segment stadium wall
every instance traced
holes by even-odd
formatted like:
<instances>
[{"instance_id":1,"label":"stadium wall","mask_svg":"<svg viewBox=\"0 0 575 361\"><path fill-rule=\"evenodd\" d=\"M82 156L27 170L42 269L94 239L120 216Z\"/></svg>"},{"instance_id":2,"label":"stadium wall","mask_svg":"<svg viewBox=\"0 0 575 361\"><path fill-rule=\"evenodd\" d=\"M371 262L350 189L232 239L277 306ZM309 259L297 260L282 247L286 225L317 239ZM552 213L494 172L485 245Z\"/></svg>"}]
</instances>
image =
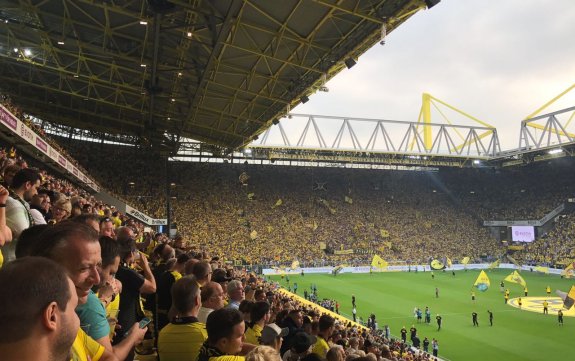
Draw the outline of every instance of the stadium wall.
<instances>
[{"instance_id":1,"label":"stadium wall","mask_svg":"<svg viewBox=\"0 0 575 361\"><path fill-rule=\"evenodd\" d=\"M292 269L288 267L286 268L265 268L261 271L265 275L299 274L303 271L306 274L331 274L336 267L314 267L298 268ZM431 268L430 265L414 265L410 266L404 265L398 266L389 266L385 271L372 271L376 273L389 272L415 272L417 268L417 272L430 272ZM466 269L470 270L481 269L489 269L490 263L479 263L477 264L470 264L464 265L458 264L445 269L447 272L453 270L458 271ZM369 273L371 268L368 266L362 266L358 267L344 267L337 273ZM511 263L501 263L498 268L501 269L519 269L523 271L534 271L535 267L524 265L518 268L517 266ZM550 274L560 275L563 269L548 268ZM433 270L439 272L440 270Z\"/></svg>"}]
</instances>

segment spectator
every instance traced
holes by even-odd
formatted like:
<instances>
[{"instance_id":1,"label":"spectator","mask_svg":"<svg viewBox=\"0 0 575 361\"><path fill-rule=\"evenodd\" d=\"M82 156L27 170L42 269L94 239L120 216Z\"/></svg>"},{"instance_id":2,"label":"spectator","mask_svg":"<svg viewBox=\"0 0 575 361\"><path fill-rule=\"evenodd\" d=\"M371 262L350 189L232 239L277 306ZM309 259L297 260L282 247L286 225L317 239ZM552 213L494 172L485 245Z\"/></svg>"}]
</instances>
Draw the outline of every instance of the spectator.
<instances>
[{"instance_id":1,"label":"spectator","mask_svg":"<svg viewBox=\"0 0 575 361\"><path fill-rule=\"evenodd\" d=\"M34 220L30 212L29 204L28 203L37 192L41 179L40 174L35 170L27 168L17 172L13 179L11 189L10 196L6 201L6 225L11 229L13 240L2 248L5 263L15 259L15 250L18 238L22 231L34 225Z\"/></svg>"},{"instance_id":2,"label":"spectator","mask_svg":"<svg viewBox=\"0 0 575 361\"><path fill-rule=\"evenodd\" d=\"M332 334L334 330L335 322L334 318L328 315L322 315L319 320L319 331L318 335L317 340L313 347L312 352L317 355L321 358L325 358L328 351L330 347L329 346L328 341Z\"/></svg>"},{"instance_id":3,"label":"spectator","mask_svg":"<svg viewBox=\"0 0 575 361\"><path fill-rule=\"evenodd\" d=\"M2 247L7 243L12 242L12 234L11 229L7 226L6 221L6 203L9 196L9 191L1 185L0 188L0 269L4 261L2 251Z\"/></svg>"},{"instance_id":4,"label":"spectator","mask_svg":"<svg viewBox=\"0 0 575 361\"><path fill-rule=\"evenodd\" d=\"M259 346L250 351L246 356L246 361L281 361L279 353L276 349L268 346Z\"/></svg>"},{"instance_id":5,"label":"spectator","mask_svg":"<svg viewBox=\"0 0 575 361\"><path fill-rule=\"evenodd\" d=\"M270 318L270 306L268 302L262 301L253 304L250 311L250 322L245 334L246 334L246 342L256 345L261 344L260 339L262 335L262 331L265 325L269 322Z\"/></svg>"},{"instance_id":6,"label":"spectator","mask_svg":"<svg viewBox=\"0 0 575 361\"><path fill-rule=\"evenodd\" d=\"M212 281L216 282L220 284L223 290L223 291L227 293L227 289L228 283L231 279L227 274L226 270L221 268L220 268L213 270L212 277Z\"/></svg>"},{"instance_id":7,"label":"spectator","mask_svg":"<svg viewBox=\"0 0 575 361\"><path fill-rule=\"evenodd\" d=\"M192 269L192 273L195 277L199 283L200 287L202 287L206 284L211 281L211 277L212 273L211 267L208 261L202 261L195 263Z\"/></svg>"},{"instance_id":8,"label":"spectator","mask_svg":"<svg viewBox=\"0 0 575 361\"><path fill-rule=\"evenodd\" d=\"M96 232L87 225L67 221L48 228L41 233L39 239L31 245L30 256L40 256L52 259L64 267L75 286L79 304L86 304L89 298L97 297L91 292L92 287L100 283L100 276L98 270L101 263L101 251ZM88 336L86 330L79 329L77 339L80 343L81 347L74 349L78 355L87 354L89 358L94 358L98 355L102 355L101 360L116 360L114 354ZM90 325L88 321L81 319L81 324Z\"/></svg>"},{"instance_id":9,"label":"spectator","mask_svg":"<svg viewBox=\"0 0 575 361\"><path fill-rule=\"evenodd\" d=\"M342 346L338 345L334 345L336 346L331 346L326 355L326 361L344 361L345 359L345 353Z\"/></svg>"},{"instance_id":10,"label":"spectator","mask_svg":"<svg viewBox=\"0 0 575 361\"><path fill-rule=\"evenodd\" d=\"M237 280L232 280L227 286L227 291L229 299L229 304L226 306L229 308L234 308L238 311L240 303L244 300L245 296L244 286L243 286L241 281Z\"/></svg>"},{"instance_id":11,"label":"spectator","mask_svg":"<svg viewBox=\"0 0 575 361\"><path fill-rule=\"evenodd\" d=\"M205 324L207 320L209 314L214 311L223 308L225 303L225 295L223 290L220 284L216 282L208 282L201 290L201 307L199 311L198 318L200 322Z\"/></svg>"},{"instance_id":12,"label":"spectator","mask_svg":"<svg viewBox=\"0 0 575 361\"><path fill-rule=\"evenodd\" d=\"M301 331L292 336L291 348L285 352L282 358L283 361L299 361L304 357L311 353L311 346L314 345L317 340L318 339L314 336Z\"/></svg>"},{"instance_id":13,"label":"spectator","mask_svg":"<svg viewBox=\"0 0 575 361\"><path fill-rule=\"evenodd\" d=\"M60 198L53 203L51 209L52 217L50 221L51 224L57 223L62 221L68 218L71 214L72 208L71 204L69 200L65 198Z\"/></svg>"},{"instance_id":14,"label":"spectator","mask_svg":"<svg viewBox=\"0 0 575 361\"><path fill-rule=\"evenodd\" d=\"M156 282L148 264L146 256L137 250L134 239L126 239L119 243L121 263L115 277L122 283L122 291L120 295L120 310L118 316L118 323L123 330L127 330L136 322L143 317L143 312L140 306L140 294L150 294L156 292ZM116 334L114 340L114 344L121 343L127 336L125 331ZM130 267L134 263L143 271L143 276ZM133 358L133 350L127 359L130 360Z\"/></svg>"},{"instance_id":15,"label":"spectator","mask_svg":"<svg viewBox=\"0 0 575 361\"><path fill-rule=\"evenodd\" d=\"M272 323L265 326L262 331L260 339L260 344L269 346L274 348L278 352L280 351L282 344L283 337L288 336L289 328L280 328L276 323Z\"/></svg>"},{"instance_id":16,"label":"spectator","mask_svg":"<svg viewBox=\"0 0 575 361\"><path fill-rule=\"evenodd\" d=\"M175 314L170 323L160 330L158 342L158 354L161 361L195 361L198 356L200 348L207 338L207 333L205 329L205 325L199 322L197 318L201 303L200 290L194 277L183 277L173 284L172 291L172 308Z\"/></svg>"},{"instance_id":17,"label":"spectator","mask_svg":"<svg viewBox=\"0 0 575 361\"><path fill-rule=\"evenodd\" d=\"M190 259L187 254L181 254L177 259L171 270L168 270L161 274L157 280L157 290L156 294L157 310L157 329L160 330L169 323L173 317L169 316L170 307L172 306L172 287L182 276L186 262Z\"/></svg>"},{"instance_id":18,"label":"spectator","mask_svg":"<svg viewBox=\"0 0 575 361\"><path fill-rule=\"evenodd\" d=\"M78 318L74 311L78 301L74 285L67 275L63 267L48 259L37 257L27 257L10 263L0 270L0 318L1 322L0 331L0 354L3 361L40 361L63 360L68 359L73 344L80 325ZM30 270L42 270L42 272L30 272Z\"/></svg>"},{"instance_id":19,"label":"spectator","mask_svg":"<svg viewBox=\"0 0 575 361\"><path fill-rule=\"evenodd\" d=\"M116 239L113 222L110 218L101 218L100 223L100 235Z\"/></svg>"},{"instance_id":20,"label":"spectator","mask_svg":"<svg viewBox=\"0 0 575 361\"><path fill-rule=\"evenodd\" d=\"M282 356L292 347L293 337L298 333L303 330L303 317L302 313L298 308L293 310L289 311L288 315L283 321L279 323L283 328L288 328L288 335L284 338L282 347L280 351Z\"/></svg>"},{"instance_id":21,"label":"spectator","mask_svg":"<svg viewBox=\"0 0 575 361\"><path fill-rule=\"evenodd\" d=\"M230 308L225 308L212 312L208 317L206 327L208 338L206 342L202 345L197 361L245 361L244 357L239 355L244 355L255 347L254 345L244 344L244 338L245 324L238 310Z\"/></svg>"}]
</instances>

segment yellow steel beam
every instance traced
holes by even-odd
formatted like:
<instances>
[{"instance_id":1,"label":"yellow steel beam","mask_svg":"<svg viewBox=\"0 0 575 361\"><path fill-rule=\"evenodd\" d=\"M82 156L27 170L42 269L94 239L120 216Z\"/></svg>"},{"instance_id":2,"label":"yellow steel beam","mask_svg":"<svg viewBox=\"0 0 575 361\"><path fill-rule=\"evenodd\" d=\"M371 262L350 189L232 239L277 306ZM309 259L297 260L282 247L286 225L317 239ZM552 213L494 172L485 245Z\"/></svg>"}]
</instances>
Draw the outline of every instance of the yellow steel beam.
<instances>
[{"instance_id":1,"label":"yellow steel beam","mask_svg":"<svg viewBox=\"0 0 575 361\"><path fill-rule=\"evenodd\" d=\"M575 138L575 134L567 132L568 133L566 133L562 131L557 131L554 129L547 129L547 131L551 132L551 133L560 135L561 136L567 136L571 138ZM542 125L539 124L527 123L527 126L537 129L541 130L545 130L546 127Z\"/></svg>"},{"instance_id":2,"label":"yellow steel beam","mask_svg":"<svg viewBox=\"0 0 575 361\"><path fill-rule=\"evenodd\" d=\"M536 116L537 115L546 108L552 104L557 100L570 91L575 88L575 84L573 84L565 90L555 97L536 110L532 113L528 115L525 119L530 119Z\"/></svg>"},{"instance_id":3,"label":"yellow steel beam","mask_svg":"<svg viewBox=\"0 0 575 361\"><path fill-rule=\"evenodd\" d=\"M432 130L430 125L431 121L431 112L430 107L431 99L431 95L427 93L422 93L422 103L421 112L424 125L423 127L424 135L424 146L426 150L430 150L432 146Z\"/></svg>"}]
</instances>

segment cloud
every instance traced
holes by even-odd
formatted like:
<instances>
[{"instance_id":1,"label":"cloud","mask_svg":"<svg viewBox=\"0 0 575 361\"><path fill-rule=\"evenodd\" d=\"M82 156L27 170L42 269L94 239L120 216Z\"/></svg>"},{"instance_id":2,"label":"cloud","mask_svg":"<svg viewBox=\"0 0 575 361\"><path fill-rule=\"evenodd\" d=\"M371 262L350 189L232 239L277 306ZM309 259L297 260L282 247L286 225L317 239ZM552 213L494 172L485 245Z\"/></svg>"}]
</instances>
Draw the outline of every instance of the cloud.
<instances>
[{"instance_id":1,"label":"cloud","mask_svg":"<svg viewBox=\"0 0 575 361\"><path fill-rule=\"evenodd\" d=\"M503 149L518 147L520 120L557 95L575 82L575 49L572 45L575 32L575 7L572 0L539 1L511 0L501 1L443 0L437 7L416 14L389 35L385 46L376 45L360 58L354 68L343 71L328 83L331 92L311 95L309 102L296 108L293 112L415 121L419 113L422 92L427 92L497 127ZM575 90L574 90L546 111L556 110L575 105Z\"/></svg>"}]
</instances>

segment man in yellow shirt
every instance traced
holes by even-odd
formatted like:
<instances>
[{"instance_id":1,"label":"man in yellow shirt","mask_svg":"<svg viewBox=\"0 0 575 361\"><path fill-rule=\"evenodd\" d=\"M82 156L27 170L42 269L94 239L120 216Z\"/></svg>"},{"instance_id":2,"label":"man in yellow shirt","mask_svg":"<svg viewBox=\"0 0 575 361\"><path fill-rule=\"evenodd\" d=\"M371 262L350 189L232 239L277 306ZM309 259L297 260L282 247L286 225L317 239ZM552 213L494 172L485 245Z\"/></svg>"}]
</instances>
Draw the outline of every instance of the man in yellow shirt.
<instances>
[{"instance_id":1,"label":"man in yellow shirt","mask_svg":"<svg viewBox=\"0 0 575 361\"><path fill-rule=\"evenodd\" d=\"M250 313L250 319L251 321L248 328L245 333L245 338L246 342L256 345L261 345L260 339L264 326L269 322L270 316L270 306L266 301L253 303Z\"/></svg>"},{"instance_id":2,"label":"man in yellow shirt","mask_svg":"<svg viewBox=\"0 0 575 361\"><path fill-rule=\"evenodd\" d=\"M2 323L0 330L0 353L2 361L36 361L63 360L67 359L80 325L79 320L74 310L78 302L74 284L67 275L63 267L48 259L37 257L27 257L13 261L6 265L0 272L0 319ZM97 352L93 360L99 360L104 348ZM30 272L30 270L43 270L40 272Z\"/></svg>"},{"instance_id":3,"label":"man in yellow shirt","mask_svg":"<svg viewBox=\"0 0 575 361\"><path fill-rule=\"evenodd\" d=\"M172 308L175 312L175 317L159 332L158 347L158 354L161 361L195 361L198 356L200 348L207 338L207 332L204 324L199 322L197 318L201 303L200 290L194 277L183 277L174 283L172 290Z\"/></svg>"},{"instance_id":4,"label":"man in yellow shirt","mask_svg":"<svg viewBox=\"0 0 575 361\"><path fill-rule=\"evenodd\" d=\"M328 351L330 347L328 341L332 334L334 330L335 326L335 319L328 315L322 315L319 320L319 331L317 339L312 349L312 353L318 355L321 359L325 359Z\"/></svg>"}]
</instances>

